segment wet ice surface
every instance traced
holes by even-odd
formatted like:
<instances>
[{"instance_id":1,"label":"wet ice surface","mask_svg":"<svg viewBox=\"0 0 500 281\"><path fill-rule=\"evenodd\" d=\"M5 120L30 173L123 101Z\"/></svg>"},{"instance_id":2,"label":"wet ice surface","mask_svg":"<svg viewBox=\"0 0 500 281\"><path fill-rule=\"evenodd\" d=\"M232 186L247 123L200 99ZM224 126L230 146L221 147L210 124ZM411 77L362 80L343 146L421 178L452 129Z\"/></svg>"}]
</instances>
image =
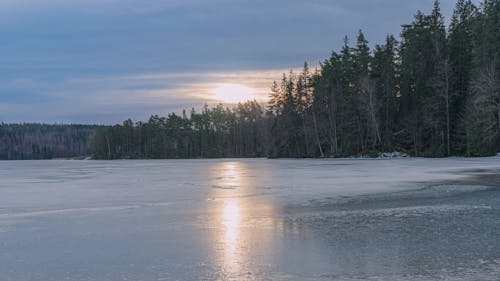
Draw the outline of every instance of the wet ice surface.
<instances>
[{"instance_id":1,"label":"wet ice surface","mask_svg":"<svg viewBox=\"0 0 500 281\"><path fill-rule=\"evenodd\" d=\"M186 160L164 161L50 161L0 162L0 280L99 280L426 280L497 280L500 275L500 195L500 157L479 159L299 160Z\"/></svg>"}]
</instances>

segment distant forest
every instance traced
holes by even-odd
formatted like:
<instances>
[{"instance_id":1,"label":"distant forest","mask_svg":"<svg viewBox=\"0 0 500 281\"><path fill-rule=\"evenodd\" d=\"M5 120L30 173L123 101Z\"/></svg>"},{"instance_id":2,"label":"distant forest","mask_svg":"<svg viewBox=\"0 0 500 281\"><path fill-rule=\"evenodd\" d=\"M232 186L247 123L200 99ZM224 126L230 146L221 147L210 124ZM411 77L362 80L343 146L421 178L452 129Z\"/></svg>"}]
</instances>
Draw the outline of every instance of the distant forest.
<instances>
[{"instance_id":1,"label":"distant forest","mask_svg":"<svg viewBox=\"0 0 500 281\"><path fill-rule=\"evenodd\" d=\"M441 157L454 155L469 156L495 155L500 149L500 0L484 0L479 8L468 0L458 0L450 24L447 28L437 0L430 15L417 12L412 23L403 25L400 40L389 34L383 45L376 45L372 51L364 34L360 31L353 45L346 36L342 48L320 64L319 69L311 71L306 64L300 73L290 72L272 86L269 104L263 106L252 100L229 109L220 105L214 108L205 107L201 112L191 111L180 116L173 113L166 117L152 116L148 122L133 123L130 119L119 125L98 130L89 152L98 159L135 158L257 157L335 157L377 155L381 152L402 151L414 156Z\"/></svg>"},{"instance_id":2,"label":"distant forest","mask_svg":"<svg viewBox=\"0 0 500 281\"><path fill-rule=\"evenodd\" d=\"M93 139L97 128L102 128L102 126L82 125L57 125L35 124L26 123L24 124L6 124L0 123L0 160L12 160L45 159L80 157L87 155L87 151L90 143Z\"/></svg>"},{"instance_id":3,"label":"distant forest","mask_svg":"<svg viewBox=\"0 0 500 281\"><path fill-rule=\"evenodd\" d=\"M382 152L401 151L413 156L435 157L458 156L482 156L493 155L500 151L500 0L484 0L478 8L470 0L458 0L450 24L447 28L437 0L430 14L416 12L413 22L402 26L400 37L388 35L384 43L371 49L364 34L361 30L352 44L346 35L340 51L335 51L315 69L309 69L307 62L301 71L287 73L271 87L269 104L265 104L249 101L230 108L220 105L210 108L206 105L200 112L193 109L184 112L180 115L173 113L165 117L153 116L146 122L134 122L129 119L119 125L104 127L52 127L49 134L41 133L42 127L4 125L0 131L0 158L48 158L82 154L93 129L97 130L87 151L94 159L145 158L269 157L330 157L375 156ZM35 136L47 136L40 140Z\"/></svg>"}]
</instances>

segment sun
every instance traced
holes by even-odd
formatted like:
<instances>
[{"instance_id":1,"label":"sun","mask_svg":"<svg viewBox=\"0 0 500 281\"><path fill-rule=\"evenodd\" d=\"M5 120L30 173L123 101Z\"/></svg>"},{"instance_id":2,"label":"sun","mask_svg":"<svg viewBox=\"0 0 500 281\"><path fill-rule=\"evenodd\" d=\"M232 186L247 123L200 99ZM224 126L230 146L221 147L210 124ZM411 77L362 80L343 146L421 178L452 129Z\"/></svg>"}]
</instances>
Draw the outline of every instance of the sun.
<instances>
[{"instance_id":1,"label":"sun","mask_svg":"<svg viewBox=\"0 0 500 281\"><path fill-rule=\"evenodd\" d=\"M268 98L265 90L249 87L245 85L241 84L225 83L221 83L216 85L217 86L208 92L212 95L211 98L220 102L232 104L249 101L250 100L264 101Z\"/></svg>"}]
</instances>

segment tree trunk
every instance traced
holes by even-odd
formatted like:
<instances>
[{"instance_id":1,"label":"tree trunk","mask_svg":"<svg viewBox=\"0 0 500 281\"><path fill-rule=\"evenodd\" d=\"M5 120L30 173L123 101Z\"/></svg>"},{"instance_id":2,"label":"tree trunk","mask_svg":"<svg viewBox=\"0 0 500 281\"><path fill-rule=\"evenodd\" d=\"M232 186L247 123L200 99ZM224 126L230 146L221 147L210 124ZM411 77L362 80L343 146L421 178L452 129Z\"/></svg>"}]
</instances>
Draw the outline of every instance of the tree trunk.
<instances>
[{"instance_id":1,"label":"tree trunk","mask_svg":"<svg viewBox=\"0 0 500 281\"><path fill-rule=\"evenodd\" d=\"M446 109L446 116L447 144L447 156L451 156L450 141L450 118L449 99L449 79L448 62L444 62L446 63L445 68L445 89Z\"/></svg>"},{"instance_id":2,"label":"tree trunk","mask_svg":"<svg viewBox=\"0 0 500 281\"><path fill-rule=\"evenodd\" d=\"M319 134L317 125L317 121L314 104L312 106L313 116L313 120L315 131L316 139L318 147L321 156L323 159L324 155L323 150L320 141Z\"/></svg>"},{"instance_id":3,"label":"tree trunk","mask_svg":"<svg viewBox=\"0 0 500 281\"><path fill-rule=\"evenodd\" d=\"M376 119L375 108L373 100L373 91L370 89L369 95L370 111L373 124L378 142L381 143L381 136L380 136L378 123Z\"/></svg>"},{"instance_id":4,"label":"tree trunk","mask_svg":"<svg viewBox=\"0 0 500 281\"><path fill-rule=\"evenodd\" d=\"M107 157L109 161L111 158L111 151L109 137L106 135L107 146L108 150L108 157Z\"/></svg>"}]
</instances>

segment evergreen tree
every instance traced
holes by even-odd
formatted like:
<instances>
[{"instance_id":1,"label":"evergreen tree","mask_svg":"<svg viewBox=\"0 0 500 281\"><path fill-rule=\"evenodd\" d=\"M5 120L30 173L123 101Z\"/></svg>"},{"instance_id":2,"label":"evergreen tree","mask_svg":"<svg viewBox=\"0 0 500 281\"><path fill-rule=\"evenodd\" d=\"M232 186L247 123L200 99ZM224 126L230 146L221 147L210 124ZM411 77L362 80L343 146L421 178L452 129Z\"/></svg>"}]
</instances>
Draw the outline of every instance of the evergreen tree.
<instances>
[{"instance_id":1,"label":"evergreen tree","mask_svg":"<svg viewBox=\"0 0 500 281\"><path fill-rule=\"evenodd\" d=\"M475 39L474 27L477 14L477 9L470 0L459 0L456 5L452 18L449 30L449 36L448 40L449 52L448 58L450 69L450 121L452 133L449 140L454 144L453 149L453 153L465 154L467 149L465 113L466 109L466 103L470 98L470 83L472 76L472 55Z\"/></svg>"}]
</instances>

